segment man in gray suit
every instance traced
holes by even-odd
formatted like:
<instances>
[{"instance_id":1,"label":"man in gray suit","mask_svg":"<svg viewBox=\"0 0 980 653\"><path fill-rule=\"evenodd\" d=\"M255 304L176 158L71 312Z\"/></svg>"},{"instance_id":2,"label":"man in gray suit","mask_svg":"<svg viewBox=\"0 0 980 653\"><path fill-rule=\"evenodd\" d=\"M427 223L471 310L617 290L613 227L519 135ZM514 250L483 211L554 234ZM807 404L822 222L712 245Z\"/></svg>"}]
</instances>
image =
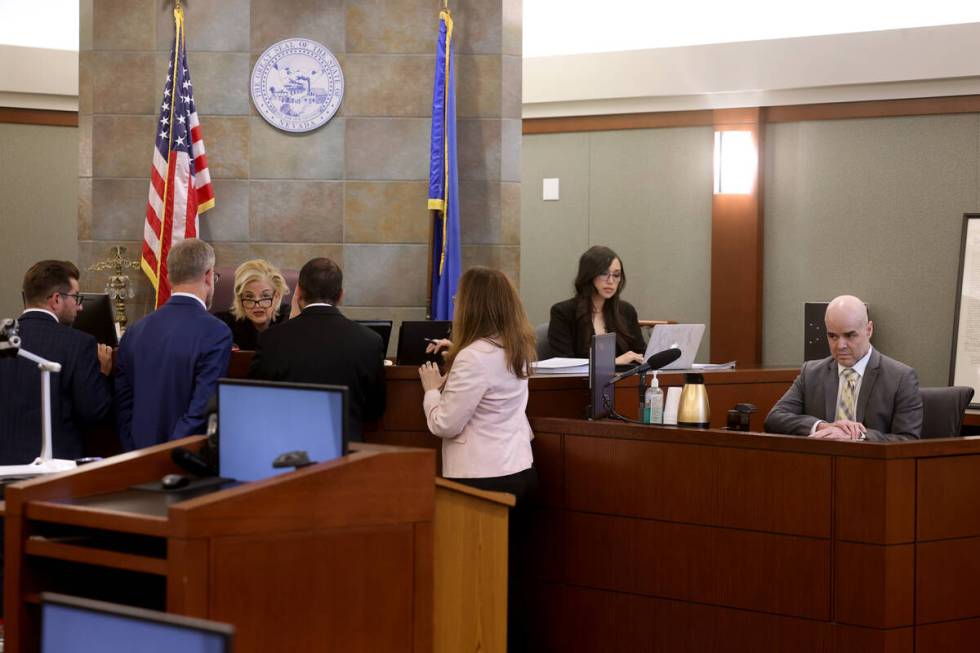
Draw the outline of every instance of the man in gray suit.
<instances>
[{"instance_id":1,"label":"man in gray suit","mask_svg":"<svg viewBox=\"0 0 980 653\"><path fill-rule=\"evenodd\" d=\"M822 360L805 362L792 385L767 416L764 427L767 432L841 440L893 441L917 439L921 434L923 413L916 372L913 368L881 354L870 345L874 324L869 320L865 304L857 297L845 295L836 298L828 305L824 323L832 356Z\"/></svg>"}]
</instances>

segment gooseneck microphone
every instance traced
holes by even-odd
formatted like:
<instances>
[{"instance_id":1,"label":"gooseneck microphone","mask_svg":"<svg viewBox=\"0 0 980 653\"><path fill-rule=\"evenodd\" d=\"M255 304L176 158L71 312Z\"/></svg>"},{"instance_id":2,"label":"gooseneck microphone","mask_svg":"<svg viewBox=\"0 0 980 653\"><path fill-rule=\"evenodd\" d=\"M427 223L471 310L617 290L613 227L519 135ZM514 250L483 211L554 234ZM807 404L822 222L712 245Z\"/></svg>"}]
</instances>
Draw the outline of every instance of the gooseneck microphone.
<instances>
[{"instance_id":1,"label":"gooseneck microphone","mask_svg":"<svg viewBox=\"0 0 980 653\"><path fill-rule=\"evenodd\" d=\"M626 371L611 378L607 385L615 384L622 380L632 376L654 370L658 370L680 358L682 351L678 348L671 348L656 353L650 356L645 363L636 366Z\"/></svg>"},{"instance_id":2,"label":"gooseneck microphone","mask_svg":"<svg viewBox=\"0 0 980 653\"><path fill-rule=\"evenodd\" d=\"M211 468L207 461L199 455L183 447L178 447L171 450L171 458L173 462L186 471L190 472L195 475L201 477L216 476L215 470Z\"/></svg>"}]
</instances>

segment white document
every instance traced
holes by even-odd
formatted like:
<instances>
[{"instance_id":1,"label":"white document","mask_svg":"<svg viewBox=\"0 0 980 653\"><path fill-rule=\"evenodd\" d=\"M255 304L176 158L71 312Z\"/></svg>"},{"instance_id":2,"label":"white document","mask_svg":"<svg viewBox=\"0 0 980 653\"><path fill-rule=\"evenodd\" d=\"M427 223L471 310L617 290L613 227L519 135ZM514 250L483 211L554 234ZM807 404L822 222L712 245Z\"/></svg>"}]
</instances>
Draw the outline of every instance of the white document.
<instances>
[{"instance_id":1,"label":"white document","mask_svg":"<svg viewBox=\"0 0 980 653\"><path fill-rule=\"evenodd\" d=\"M569 358L555 357L532 363L532 369L535 374L587 374L589 370L589 360L586 358Z\"/></svg>"},{"instance_id":2,"label":"white document","mask_svg":"<svg viewBox=\"0 0 980 653\"><path fill-rule=\"evenodd\" d=\"M710 371L732 369L736 368L736 362L735 360L724 363L717 363L713 364L709 363L691 363L691 369L699 371Z\"/></svg>"}]
</instances>

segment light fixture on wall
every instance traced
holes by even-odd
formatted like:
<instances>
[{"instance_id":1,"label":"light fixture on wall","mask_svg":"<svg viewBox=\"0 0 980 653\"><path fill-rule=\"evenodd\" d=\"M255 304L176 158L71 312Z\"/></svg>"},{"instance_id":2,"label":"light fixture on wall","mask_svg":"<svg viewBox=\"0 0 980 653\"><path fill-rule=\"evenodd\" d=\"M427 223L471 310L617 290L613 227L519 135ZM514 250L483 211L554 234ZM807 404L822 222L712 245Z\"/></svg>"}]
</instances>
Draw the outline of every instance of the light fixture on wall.
<instances>
[{"instance_id":1,"label":"light fixture on wall","mask_svg":"<svg viewBox=\"0 0 980 653\"><path fill-rule=\"evenodd\" d=\"M752 131L716 131L714 149L714 194L751 194L755 183L758 157L755 141Z\"/></svg>"}]
</instances>

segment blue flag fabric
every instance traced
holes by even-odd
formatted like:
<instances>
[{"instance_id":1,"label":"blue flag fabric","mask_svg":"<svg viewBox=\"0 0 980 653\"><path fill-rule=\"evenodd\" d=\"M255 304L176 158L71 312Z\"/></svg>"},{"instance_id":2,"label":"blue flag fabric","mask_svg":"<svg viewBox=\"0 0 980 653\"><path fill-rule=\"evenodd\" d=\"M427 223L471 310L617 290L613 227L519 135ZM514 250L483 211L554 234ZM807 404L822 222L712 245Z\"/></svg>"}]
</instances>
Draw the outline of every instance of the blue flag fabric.
<instances>
[{"instance_id":1,"label":"blue flag fabric","mask_svg":"<svg viewBox=\"0 0 980 653\"><path fill-rule=\"evenodd\" d=\"M431 130L429 208L436 211L432 252L431 319L451 320L453 316L453 304L461 269L456 128L455 71L452 40L453 22L448 8L440 12L439 36L437 42Z\"/></svg>"}]
</instances>

